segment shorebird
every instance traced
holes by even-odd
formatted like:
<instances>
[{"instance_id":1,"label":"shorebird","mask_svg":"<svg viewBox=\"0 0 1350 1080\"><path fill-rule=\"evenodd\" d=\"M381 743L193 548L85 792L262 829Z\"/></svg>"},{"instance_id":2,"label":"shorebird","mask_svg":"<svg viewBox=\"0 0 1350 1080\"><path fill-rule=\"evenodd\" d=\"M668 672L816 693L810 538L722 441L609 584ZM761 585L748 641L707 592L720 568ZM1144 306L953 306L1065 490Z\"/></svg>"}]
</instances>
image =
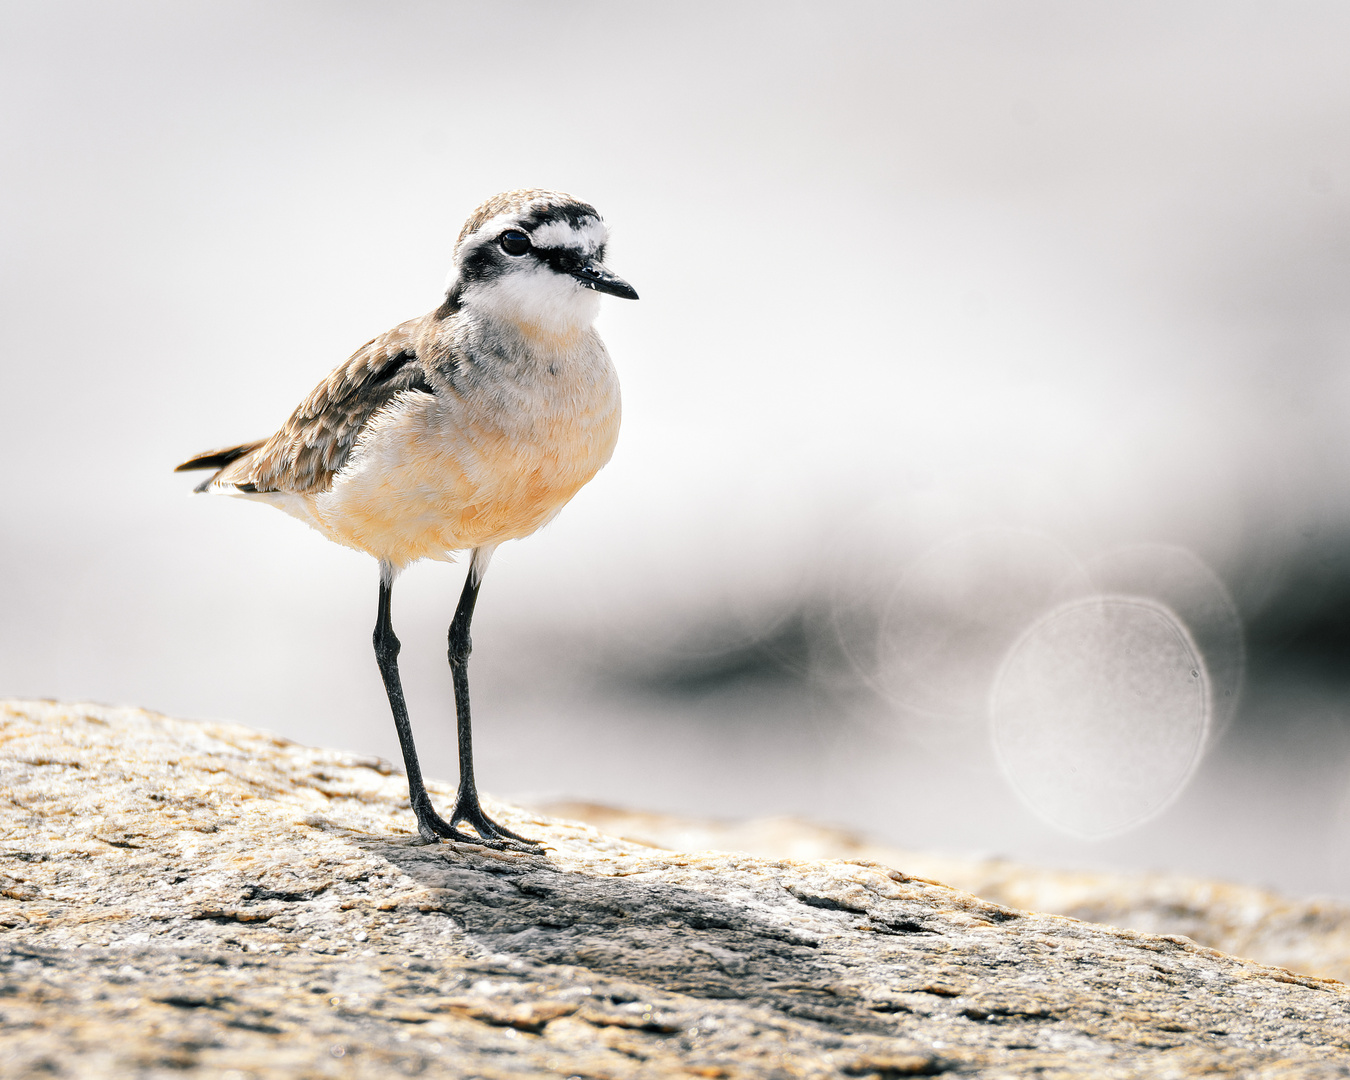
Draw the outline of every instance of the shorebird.
<instances>
[{"instance_id":1,"label":"shorebird","mask_svg":"<svg viewBox=\"0 0 1350 1080\"><path fill-rule=\"evenodd\" d=\"M443 304L369 341L324 379L271 438L197 454L175 470L214 470L196 489L267 503L300 518L330 539L376 557L380 572L374 650L396 726L420 838L429 844L443 837L500 847L533 843L489 819L481 807L474 776L467 664L471 650L470 625L486 567L500 543L529 535L551 520L612 456L620 424L620 385L606 349L593 326L601 293L637 300L637 292L604 265L608 230L594 207L564 193L529 188L495 195L473 211L458 237ZM470 552L466 581L447 635L456 706L459 764L458 798L447 820L436 813L423 781L397 666L400 644L391 623L391 588L400 570L423 558L451 561L457 552Z\"/></svg>"}]
</instances>

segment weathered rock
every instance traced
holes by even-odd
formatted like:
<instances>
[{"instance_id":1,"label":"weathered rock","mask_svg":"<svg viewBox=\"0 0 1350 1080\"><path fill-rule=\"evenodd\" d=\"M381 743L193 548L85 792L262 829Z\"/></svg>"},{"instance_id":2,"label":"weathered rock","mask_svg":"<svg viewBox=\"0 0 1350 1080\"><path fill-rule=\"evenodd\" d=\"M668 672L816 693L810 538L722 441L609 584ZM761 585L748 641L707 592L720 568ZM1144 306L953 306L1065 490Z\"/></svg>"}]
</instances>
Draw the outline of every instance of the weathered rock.
<instances>
[{"instance_id":1,"label":"weathered rock","mask_svg":"<svg viewBox=\"0 0 1350 1080\"><path fill-rule=\"evenodd\" d=\"M509 826L547 841L543 854L496 853L473 845L415 845L404 781L385 763L297 745L239 727L181 722L134 710L14 702L0 708L3 767L0 1048L7 1075L286 1077L334 1076L837 1077L926 1075L1168 1077L1220 1072L1247 1077L1350 1077L1350 989L1237 959L1188 942L1015 910L871 862L774 860L716 853L676 854L614 839L586 826L492 806Z\"/></svg>"},{"instance_id":2,"label":"weathered rock","mask_svg":"<svg viewBox=\"0 0 1350 1080\"><path fill-rule=\"evenodd\" d=\"M846 831L786 817L771 817L731 823L628 810L590 803L569 801L542 804L538 809L591 824L612 835L672 850L690 851L712 849L745 852L767 858L868 860L905 868L911 874L937 880L1001 904L1156 934L1184 935L1207 947L1312 975L1350 981L1350 905L1327 899L1295 899L1257 888L1175 874L1135 874L1045 869L1000 859L963 859L897 849L869 842Z\"/></svg>"}]
</instances>

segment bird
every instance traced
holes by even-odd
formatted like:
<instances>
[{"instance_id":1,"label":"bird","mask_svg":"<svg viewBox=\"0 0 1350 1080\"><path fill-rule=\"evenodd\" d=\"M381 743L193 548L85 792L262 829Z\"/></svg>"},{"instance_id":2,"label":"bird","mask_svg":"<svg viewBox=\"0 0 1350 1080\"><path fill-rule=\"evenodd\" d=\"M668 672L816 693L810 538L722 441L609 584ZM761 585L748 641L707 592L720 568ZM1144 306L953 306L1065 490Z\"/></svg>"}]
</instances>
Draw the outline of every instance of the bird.
<instances>
[{"instance_id":1,"label":"bird","mask_svg":"<svg viewBox=\"0 0 1350 1080\"><path fill-rule=\"evenodd\" d=\"M195 454L174 471L211 470L195 490L270 504L306 522L329 539L375 557L380 569L374 650L398 736L420 843L438 843L443 838L501 848L539 846L487 817L475 781L467 667L471 649L470 627L483 578L496 547L544 527L611 458L620 428L621 400L617 372L595 327L602 294L636 301L638 293L604 264L609 228L593 206L563 192L520 188L490 197L468 217L454 246L443 303L369 341L321 381L272 437ZM423 780L397 664L400 647L391 619L392 585L401 571L421 559L449 561L468 552L466 580L448 630L448 651L456 708L459 781L455 803L448 817L438 815Z\"/></svg>"}]
</instances>

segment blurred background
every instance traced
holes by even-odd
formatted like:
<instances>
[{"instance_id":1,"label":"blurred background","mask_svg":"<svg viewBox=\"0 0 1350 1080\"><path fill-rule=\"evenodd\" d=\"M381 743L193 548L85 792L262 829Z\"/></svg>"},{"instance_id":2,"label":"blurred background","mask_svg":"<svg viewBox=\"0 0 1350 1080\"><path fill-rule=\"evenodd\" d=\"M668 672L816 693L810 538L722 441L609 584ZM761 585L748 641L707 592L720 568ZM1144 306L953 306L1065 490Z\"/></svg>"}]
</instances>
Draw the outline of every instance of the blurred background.
<instances>
[{"instance_id":1,"label":"blurred background","mask_svg":"<svg viewBox=\"0 0 1350 1080\"><path fill-rule=\"evenodd\" d=\"M795 813L899 845L1076 866L1174 870L1350 898L1350 240L1350 8L1337 3L1028 3L636 4L7 3L0 14L0 402L0 694L114 702L256 726L397 761L397 744L371 651L376 565L269 509L186 495L193 481L169 470L192 452L270 434L321 377L372 335L437 305L459 226L481 199L512 186L560 187L596 204L612 225L611 265L642 293L640 304L607 303L599 324L624 381L625 426L614 461L547 530L498 551L477 612L473 672L479 785L502 797L566 796L716 818ZM426 771L452 778L455 734L443 639L463 570L434 563L411 569L394 591L405 683Z\"/></svg>"}]
</instances>

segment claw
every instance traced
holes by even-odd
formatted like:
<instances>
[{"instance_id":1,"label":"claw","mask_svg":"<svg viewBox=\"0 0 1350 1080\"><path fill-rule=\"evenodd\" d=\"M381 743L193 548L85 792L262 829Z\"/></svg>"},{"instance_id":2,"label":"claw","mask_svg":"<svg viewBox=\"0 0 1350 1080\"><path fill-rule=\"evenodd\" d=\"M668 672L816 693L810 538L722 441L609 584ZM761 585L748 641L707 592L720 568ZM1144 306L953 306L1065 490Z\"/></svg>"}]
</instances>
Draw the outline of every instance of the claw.
<instances>
[{"instance_id":1,"label":"claw","mask_svg":"<svg viewBox=\"0 0 1350 1080\"><path fill-rule=\"evenodd\" d=\"M482 810L476 799L468 800L461 798L457 802L450 818L452 825L466 824L473 828L479 839L475 841L499 848L521 847L525 850L535 850L543 846L540 842L524 837L491 820Z\"/></svg>"},{"instance_id":2,"label":"claw","mask_svg":"<svg viewBox=\"0 0 1350 1080\"><path fill-rule=\"evenodd\" d=\"M429 806L415 808L421 844L439 843L442 838L456 842L481 845L500 850L536 851L542 847L542 843L522 836L491 820L474 800L473 802L458 802L448 821L439 815ZM455 826L465 824L473 829L474 833L466 833Z\"/></svg>"}]
</instances>

